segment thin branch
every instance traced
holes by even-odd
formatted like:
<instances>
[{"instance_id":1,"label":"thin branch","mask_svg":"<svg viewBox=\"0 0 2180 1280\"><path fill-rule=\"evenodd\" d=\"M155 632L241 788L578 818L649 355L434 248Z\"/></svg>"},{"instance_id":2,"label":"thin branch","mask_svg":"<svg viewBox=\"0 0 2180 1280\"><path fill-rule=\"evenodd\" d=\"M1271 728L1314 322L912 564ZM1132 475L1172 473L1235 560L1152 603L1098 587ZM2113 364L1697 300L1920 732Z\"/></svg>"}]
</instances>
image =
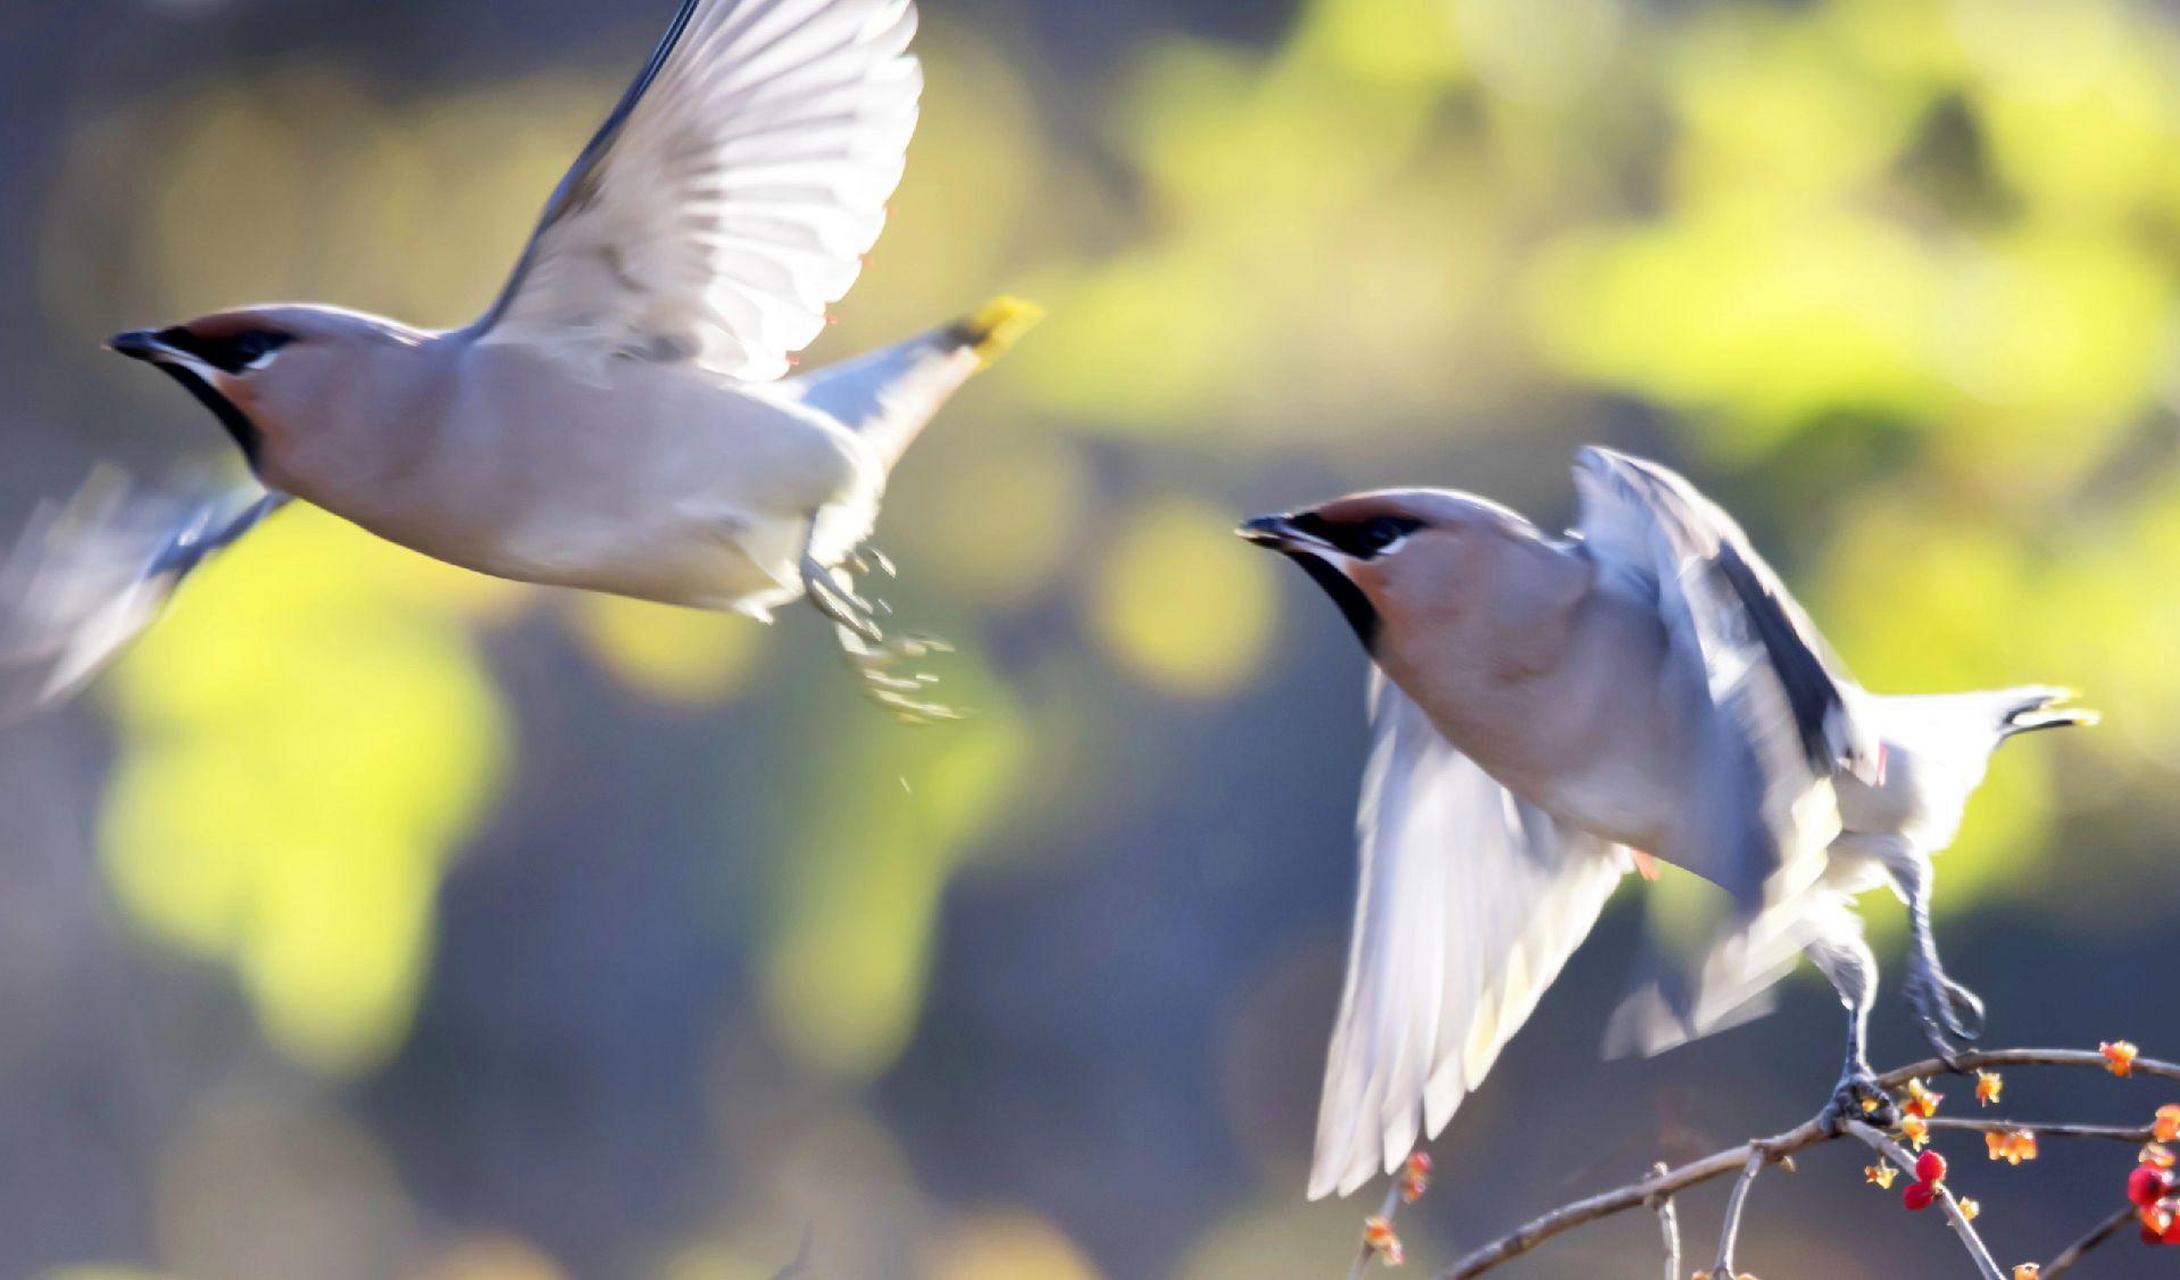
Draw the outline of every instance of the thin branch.
<instances>
[{"instance_id":1,"label":"thin branch","mask_svg":"<svg viewBox=\"0 0 2180 1280\"><path fill-rule=\"evenodd\" d=\"M1664 1280L1682 1280L1680 1270L1682 1254L1676 1208L1670 1195L1656 1198L1652 1203L1658 1218L1666 1255L1663 1274ZM1661 1161L1652 1166L1652 1176L1660 1176L1669 1172L1669 1167Z\"/></svg>"},{"instance_id":2,"label":"thin branch","mask_svg":"<svg viewBox=\"0 0 2180 1280\"><path fill-rule=\"evenodd\" d=\"M1813 1120L1791 1130L1757 1142L1746 1143L1630 1185L1565 1205L1537 1218L1496 1241L1462 1257L1443 1275L1442 1280L1468 1280L1566 1231L1742 1169L1759 1144L1782 1157L1832 1137Z\"/></svg>"},{"instance_id":3,"label":"thin branch","mask_svg":"<svg viewBox=\"0 0 2180 1280\"><path fill-rule=\"evenodd\" d=\"M1941 1182L1935 1188L1936 1196L1953 1228L1986 1280L2006 1280L2004 1276L1948 1186ZM1845 1127L1850 1134L1890 1159L1901 1168L1913 1170L1916 1158L1879 1130L1862 1121L1848 1120Z\"/></svg>"},{"instance_id":4,"label":"thin branch","mask_svg":"<svg viewBox=\"0 0 2180 1280\"><path fill-rule=\"evenodd\" d=\"M1966 1074L1980 1067L1995 1066L2083 1066L2106 1069L2108 1064L2099 1051L2050 1049L2010 1049L1965 1052L1950 1060L1931 1058L1886 1072L1877 1078L1887 1088L1896 1088L1912 1078L1928 1078L1949 1074ZM2132 1073L2180 1082L2180 1064L2137 1056L2132 1066Z\"/></svg>"},{"instance_id":5,"label":"thin branch","mask_svg":"<svg viewBox=\"0 0 2180 1280\"><path fill-rule=\"evenodd\" d=\"M1397 1173L1392 1179L1378 1214L1390 1225L1395 1219L1403 1198L1403 1180ZM1362 1243L1348 1273L1348 1280L1361 1280L1377 1253L1366 1238Z\"/></svg>"},{"instance_id":6,"label":"thin branch","mask_svg":"<svg viewBox=\"0 0 2180 1280\"><path fill-rule=\"evenodd\" d=\"M1778 1160L1841 1135L1818 1118L1778 1134L1730 1148L1635 1183L1566 1204L1537 1217L1496 1240L1463 1256L1441 1275L1441 1280L1469 1280L1567 1231L1739 1171L1760 1148ZM1952 1060L1928 1059L1888 1071L1877 1078L1886 1089L1897 1089L1911 1079L1970 1072L1980 1067L2001 1066L2093 1067L2102 1070L2108 1065L2100 1052L2056 1049L2012 1049L1965 1052ZM2180 1082L2180 1064L2138 1056L2133 1065L2134 1074Z\"/></svg>"},{"instance_id":7,"label":"thin branch","mask_svg":"<svg viewBox=\"0 0 2180 1280\"><path fill-rule=\"evenodd\" d=\"M1989 1132L2032 1132L2041 1137L2067 1137L2111 1140L2131 1144L2143 1144L2154 1140L2155 1136L2152 1126L2121 1126L2047 1122L2017 1121L1998 1118L1972 1117L1937 1117L1927 1120L1929 1128Z\"/></svg>"},{"instance_id":8,"label":"thin branch","mask_svg":"<svg viewBox=\"0 0 2180 1280\"><path fill-rule=\"evenodd\" d=\"M1716 1280L1732 1280L1735 1274L1734 1261L1740 1223L1748 1195L1753 1183L1767 1162L1766 1154L1759 1146L1749 1156L1730 1196L1723 1221L1718 1252L1712 1273Z\"/></svg>"},{"instance_id":9,"label":"thin branch","mask_svg":"<svg viewBox=\"0 0 2180 1280\"><path fill-rule=\"evenodd\" d=\"M2039 1276L2048 1279L2072 1268L2084 1255L2119 1233L2136 1220L2136 1210L2130 1205L2101 1222L2040 1270Z\"/></svg>"}]
</instances>

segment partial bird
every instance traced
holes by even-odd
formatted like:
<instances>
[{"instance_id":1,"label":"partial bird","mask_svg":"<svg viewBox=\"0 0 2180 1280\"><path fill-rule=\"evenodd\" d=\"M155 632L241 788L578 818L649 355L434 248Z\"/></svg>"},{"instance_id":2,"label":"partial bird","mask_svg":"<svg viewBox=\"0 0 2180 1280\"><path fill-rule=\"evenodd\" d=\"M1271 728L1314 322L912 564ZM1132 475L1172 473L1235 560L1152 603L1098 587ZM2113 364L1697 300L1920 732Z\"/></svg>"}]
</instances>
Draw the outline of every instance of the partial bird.
<instances>
[{"instance_id":1,"label":"partial bird","mask_svg":"<svg viewBox=\"0 0 2180 1280\"><path fill-rule=\"evenodd\" d=\"M162 528L143 509L98 498L78 519L40 523L19 553L13 593L0 603L0 655L11 655L19 701L40 705L79 685L139 630L206 553L231 543L288 500L309 502L403 546L485 574L760 617L801 597L825 614L871 696L908 721L948 715L899 664L930 651L931 641L885 635L881 607L858 592L855 574L889 563L865 552L892 466L948 397L1041 317L1034 305L1002 297L964 319L860 357L790 378L791 356L818 336L879 235L917 118L923 73L907 49L918 20L912 0L684 0L656 51L557 188L502 294L474 324L438 332L331 306L257 305L113 337L110 348L169 374L219 420L262 487L178 511Z\"/></svg>"},{"instance_id":2,"label":"partial bird","mask_svg":"<svg viewBox=\"0 0 2180 1280\"><path fill-rule=\"evenodd\" d=\"M1981 1033L1983 1003L1945 974L1931 930L1932 855L1948 845L1997 745L2018 733L2094 722L2055 687L1902 698L1862 690L1732 518L1666 467L1599 447L1577 454L1578 529L1555 539L1509 508L1470 494L1428 488L1371 492L1243 523L1241 536L1293 558L1336 603L1373 661L1368 702L1374 741L1359 808L1360 880L1345 983L1327 1063L1308 1194L1348 1193L1399 1164L1420 1139L1437 1135L1530 1014L1626 873L1647 857L1674 864L1717 886L1722 911L1702 953L1686 960L1662 951L1612 1019L1607 1050L1654 1052L1761 1013L1766 992L1805 953L1835 985L1848 1012L1844 1067L1826 1108L1836 1118L1890 1110L1867 1061L1867 1025L1878 978L1852 899L1888 881L1907 903L1912 936L1906 992L1930 1041L1946 1056Z\"/></svg>"}]
</instances>

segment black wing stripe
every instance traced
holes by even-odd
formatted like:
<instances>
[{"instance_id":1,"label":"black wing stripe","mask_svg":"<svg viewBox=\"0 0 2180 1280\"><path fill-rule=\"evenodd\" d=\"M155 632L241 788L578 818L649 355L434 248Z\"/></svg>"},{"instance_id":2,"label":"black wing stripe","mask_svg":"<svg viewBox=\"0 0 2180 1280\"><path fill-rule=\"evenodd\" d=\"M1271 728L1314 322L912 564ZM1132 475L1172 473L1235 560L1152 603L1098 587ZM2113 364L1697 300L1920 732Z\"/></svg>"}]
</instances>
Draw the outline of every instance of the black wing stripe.
<instances>
[{"instance_id":1,"label":"black wing stripe","mask_svg":"<svg viewBox=\"0 0 2180 1280\"><path fill-rule=\"evenodd\" d=\"M1713 567L1743 606L1785 692L1804 752L1813 771L1821 775L1831 772L1839 763L1827 729L1829 719L1845 704L1837 684L1821 658L1809 647L1770 589L1729 540L1722 540Z\"/></svg>"},{"instance_id":2,"label":"black wing stripe","mask_svg":"<svg viewBox=\"0 0 2180 1280\"><path fill-rule=\"evenodd\" d=\"M645 65L552 194L537 226L506 286L487 313L472 327L475 333L487 332L497 323L517 295L533 267L542 239L558 222L587 203L593 183L614 142L639 103L678 48L697 12L708 0L683 0L677 14Z\"/></svg>"},{"instance_id":3,"label":"black wing stripe","mask_svg":"<svg viewBox=\"0 0 2180 1280\"><path fill-rule=\"evenodd\" d=\"M1767 570L1742 554L1739 531L1723 513L1706 519L1703 500L1645 461L1624 457L1620 460L1627 473L1641 479L1638 501L1668 518L1677 542L1688 552L1699 556L1737 600L1784 691L1807 761L1818 775L1830 774L1842 761L1829 729L1834 717L1844 713L1846 704L1832 665L1781 597L1781 589Z\"/></svg>"}]
</instances>

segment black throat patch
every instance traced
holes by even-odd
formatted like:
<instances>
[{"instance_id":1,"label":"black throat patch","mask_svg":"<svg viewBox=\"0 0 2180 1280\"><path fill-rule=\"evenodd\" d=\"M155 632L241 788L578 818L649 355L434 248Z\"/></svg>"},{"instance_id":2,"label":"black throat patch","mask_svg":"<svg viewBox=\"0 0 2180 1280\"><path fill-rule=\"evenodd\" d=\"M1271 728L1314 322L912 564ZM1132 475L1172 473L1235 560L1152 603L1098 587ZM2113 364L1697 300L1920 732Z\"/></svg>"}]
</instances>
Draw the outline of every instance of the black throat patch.
<instances>
[{"instance_id":1,"label":"black throat patch","mask_svg":"<svg viewBox=\"0 0 2180 1280\"><path fill-rule=\"evenodd\" d=\"M1367 652L1374 654L1381 623L1380 618L1364 593L1344 574L1324 559L1301 547L1286 552L1333 600Z\"/></svg>"},{"instance_id":2,"label":"black throat patch","mask_svg":"<svg viewBox=\"0 0 2180 1280\"><path fill-rule=\"evenodd\" d=\"M263 441L262 433L235 404L195 372L185 366L169 363L162 363L157 366L186 388L197 401L215 415L242 453L253 472L258 469Z\"/></svg>"}]
</instances>

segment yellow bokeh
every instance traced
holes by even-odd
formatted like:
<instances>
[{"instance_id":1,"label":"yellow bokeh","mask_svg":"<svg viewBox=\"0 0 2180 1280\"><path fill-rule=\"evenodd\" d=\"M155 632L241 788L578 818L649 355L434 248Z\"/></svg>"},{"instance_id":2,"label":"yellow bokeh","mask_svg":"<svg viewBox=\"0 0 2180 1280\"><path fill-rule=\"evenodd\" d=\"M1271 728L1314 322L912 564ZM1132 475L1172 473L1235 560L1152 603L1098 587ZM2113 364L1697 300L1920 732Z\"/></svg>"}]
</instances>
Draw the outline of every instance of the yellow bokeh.
<instances>
[{"instance_id":1,"label":"yellow bokeh","mask_svg":"<svg viewBox=\"0 0 2180 1280\"><path fill-rule=\"evenodd\" d=\"M906 474L889 499L879 538L897 550L913 584L934 583L989 609L1023 603L1062 574L1081 535L1093 497L1085 463L1067 443L1046 434L1026 434L1010 422L968 424L986 428L973 437L950 420L941 438L924 441L904 468ZM884 595L884 582L870 584Z\"/></svg>"},{"instance_id":2,"label":"yellow bokeh","mask_svg":"<svg viewBox=\"0 0 2180 1280\"><path fill-rule=\"evenodd\" d=\"M610 672L631 688L656 700L672 702L716 702L734 695L752 675L765 649L768 632L763 625L743 616L665 606L619 597L586 593L567 602L576 632Z\"/></svg>"},{"instance_id":3,"label":"yellow bokeh","mask_svg":"<svg viewBox=\"0 0 2180 1280\"><path fill-rule=\"evenodd\" d=\"M977 1213L955 1224L932 1255L925 1273L931 1280L1099 1280L1100 1272L1059 1227L1024 1209Z\"/></svg>"},{"instance_id":4,"label":"yellow bokeh","mask_svg":"<svg viewBox=\"0 0 2180 1280\"><path fill-rule=\"evenodd\" d=\"M885 725L867 705L846 708L856 720L839 728L841 747L814 765L803 796L790 801L798 818L768 921L773 935L764 974L765 1006L774 1031L800 1060L831 1075L858 1080L874 1077L893 1063L909 1040L922 1007L941 892L1014 797L1029 749L1029 727L1004 691L963 654L946 663L947 680L933 692L972 710L967 719L919 728Z\"/></svg>"},{"instance_id":5,"label":"yellow bokeh","mask_svg":"<svg viewBox=\"0 0 2180 1280\"><path fill-rule=\"evenodd\" d=\"M499 589L370 538L331 517L293 508L192 580L172 611L119 665L110 689L125 734L101 831L106 866L124 908L157 936L236 966L272 1039L297 1057L332 1070L359 1067L392 1051L404 1035L424 969L439 875L496 795L505 747L500 702L470 638L460 601L489 607Z\"/></svg>"},{"instance_id":6,"label":"yellow bokeh","mask_svg":"<svg viewBox=\"0 0 2180 1280\"><path fill-rule=\"evenodd\" d=\"M490 1235L462 1240L438 1251L414 1272L412 1280L564 1280L566 1273L548 1256L533 1245L512 1236Z\"/></svg>"},{"instance_id":7,"label":"yellow bokeh","mask_svg":"<svg viewBox=\"0 0 2180 1280\"><path fill-rule=\"evenodd\" d=\"M1277 595L1272 576L1278 564L1233 536L1233 514L1191 499L1163 498L1114 518L1089 597L1090 622L1102 647L1123 670L1159 691L1198 697L1218 697L1234 692L1259 670L1270 648Z\"/></svg>"}]
</instances>

